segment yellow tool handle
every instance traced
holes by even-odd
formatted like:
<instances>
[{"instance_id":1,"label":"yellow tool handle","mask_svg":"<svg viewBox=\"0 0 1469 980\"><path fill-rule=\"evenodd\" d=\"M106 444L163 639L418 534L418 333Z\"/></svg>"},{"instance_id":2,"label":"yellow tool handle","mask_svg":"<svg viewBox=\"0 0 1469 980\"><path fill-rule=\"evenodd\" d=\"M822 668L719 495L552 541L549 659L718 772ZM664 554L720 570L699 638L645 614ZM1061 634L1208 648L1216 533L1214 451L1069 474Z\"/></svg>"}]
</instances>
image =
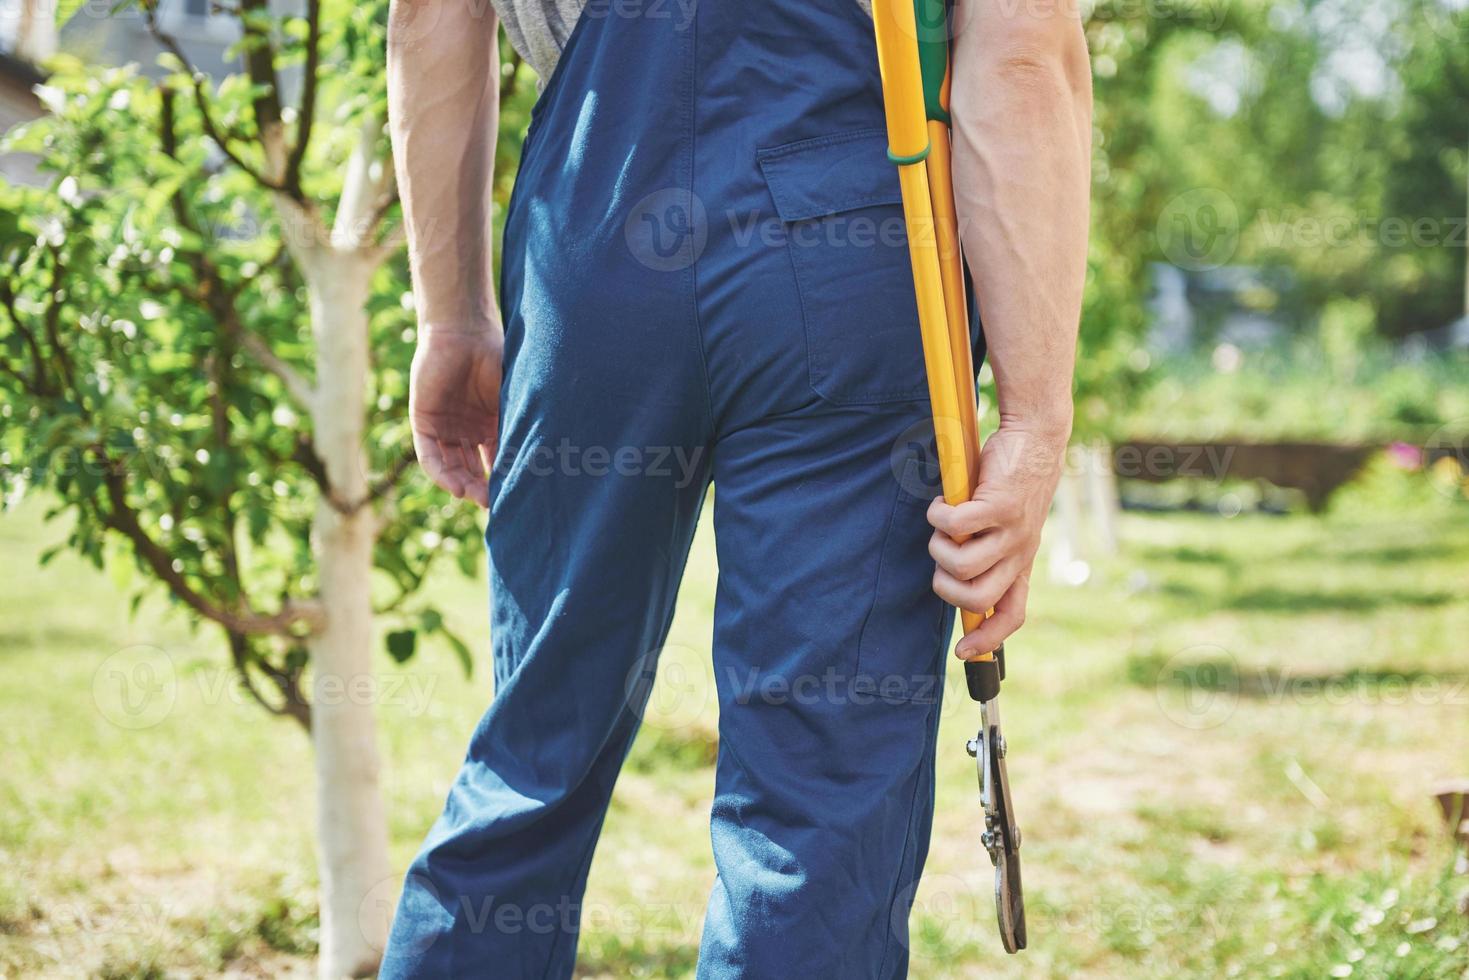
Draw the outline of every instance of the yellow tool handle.
<instances>
[{"instance_id":1,"label":"yellow tool handle","mask_svg":"<svg viewBox=\"0 0 1469 980\"><path fill-rule=\"evenodd\" d=\"M923 350L936 436L936 446L945 501L955 505L971 499L977 482L979 457L974 377L953 197L948 135L941 123L930 123L926 116L917 43L917 29L911 0L874 0L873 11L891 160L898 166ZM986 615L961 609L963 630L970 633L981 625Z\"/></svg>"}]
</instances>

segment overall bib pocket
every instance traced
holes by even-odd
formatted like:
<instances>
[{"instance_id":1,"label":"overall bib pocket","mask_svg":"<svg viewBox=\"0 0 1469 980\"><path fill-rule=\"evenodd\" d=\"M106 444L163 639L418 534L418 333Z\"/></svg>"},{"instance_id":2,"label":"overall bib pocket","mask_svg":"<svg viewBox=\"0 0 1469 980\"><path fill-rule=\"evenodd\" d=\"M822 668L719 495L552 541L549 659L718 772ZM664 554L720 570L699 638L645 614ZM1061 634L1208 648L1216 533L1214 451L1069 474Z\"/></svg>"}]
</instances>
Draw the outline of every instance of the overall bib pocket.
<instances>
[{"instance_id":1,"label":"overall bib pocket","mask_svg":"<svg viewBox=\"0 0 1469 980\"><path fill-rule=\"evenodd\" d=\"M864 129L758 150L757 159L773 201L791 258L803 313L810 386L827 402L845 406L911 402L928 396L904 221L896 169L886 158L886 136L882 129Z\"/></svg>"}]
</instances>

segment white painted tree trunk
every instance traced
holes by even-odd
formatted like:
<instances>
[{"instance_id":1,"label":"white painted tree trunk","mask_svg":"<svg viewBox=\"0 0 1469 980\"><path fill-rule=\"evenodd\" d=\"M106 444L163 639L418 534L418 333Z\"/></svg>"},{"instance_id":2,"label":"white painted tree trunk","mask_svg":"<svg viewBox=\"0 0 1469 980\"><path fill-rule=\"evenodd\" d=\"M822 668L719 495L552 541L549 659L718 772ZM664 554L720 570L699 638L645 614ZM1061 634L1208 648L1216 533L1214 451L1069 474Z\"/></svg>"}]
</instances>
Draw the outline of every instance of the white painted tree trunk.
<instances>
[{"instance_id":1,"label":"white painted tree trunk","mask_svg":"<svg viewBox=\"0 0 1469 980\"><path fill-rule=\"evenodd\" d=\"M1077 447L1068 448L1067 463L1057 487L1052 515L1055 523L1055 536L1049 552L1049 568L1052 581L1070 585L1080 585L1087 578L1087 568L1082 557L1081 534L1081 520L1083 489L1078 460Z\"/></svg>"},{"instance_id":2,"label":"white painted tree trunk","mask_svg":"<svg viewBox=\"0 0 1469 980\"><path fill-rule=\"evenodd\" d=\"M340 507L365 501L368 485L362 447L369 362L366 302L376 259L362 253L317 246L303 262L316 350L316 380L313 409L314 443L323 462L337 507L325 499L319 503L313 526L313 547L318 566L325 626L310 642L313 674L312 731L315 755L321 917L319 975L330 980L371 975L376 970L387 934L391 910L367 898L389 875L386 820L381 792L373 699L371 581L376 520L372 506Z\"/></svg>"},{"instance_id":3,"label":"white painted tree trunk","mask_svg":"<svg viewBox=\"0 0 1469 980\"><path fill-rule=\"evenodd\" d=\"M1120 507L1116 477L1112 465L1111 447L1104 441L1098 441L1088 445L1086 459L1087 498L1098 544L1103 555L1111 557L1118 553L1117 517Z\"/></svg>"}]
</instances>

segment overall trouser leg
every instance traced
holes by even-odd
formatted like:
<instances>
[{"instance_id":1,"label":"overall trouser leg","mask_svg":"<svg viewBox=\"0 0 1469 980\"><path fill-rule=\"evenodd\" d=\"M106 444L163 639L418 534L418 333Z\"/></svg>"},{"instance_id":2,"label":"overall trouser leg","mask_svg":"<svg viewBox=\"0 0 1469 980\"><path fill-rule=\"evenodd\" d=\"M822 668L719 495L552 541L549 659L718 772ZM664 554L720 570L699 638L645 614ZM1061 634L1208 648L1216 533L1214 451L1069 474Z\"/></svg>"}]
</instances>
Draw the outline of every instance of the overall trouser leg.
<instances>
[{"instance_id":1,"label":"overall trouser leg","mask_svg":"<svg viewBox=\"0 0 1469 980\"><path fill-rule=\"evenodd\" d=\"M493 484L489 534L496 697L475 733L444 810L409 871L383 976L534 978L570 976L588 867L615 779L634 737L707 484L707 452L686 434L642 425L606 403L592 426L562 411L561 382L572 379L524 341L508 376L506 438L527 440L504 447ZM644 454L635 466L624 452L623 474L603 459L631 446ZM616 362L625 382L633 366Z\"/></svg>"},{"instance_id":2,"label":"overall trouser leg","mask_svg":"<svg viewBox=\"0 0 1469 980\"><path fill-rule=\"evenodd\" d=\"M488 543L496 691L438 820L408 873L382 976L515 979L571 976L586 874L616 776L634 736L709 481L707 389L691 310L690 272L655 271L631 254L620 228L603 220L619 197L606 172L640 152L659 174L678 171L680 139L630 141L621 120L554 98L555 85L590 99L595 85L554 78L528 137L506 226L501 292L507 334L499 450L491 478ZM647 73L625 86L630 97L651 98L659 80ZM567 52L567 70L585 71L576 40ZM674 239L669 255L689 246ZM573 161L596 162L579 172Z\"/></svg>"},{"instance_id":3,"label":"overall trouser leg","mask_svg":"<svg viewBox=\"0 0 1469 980\"><path fill-rule=\"evenodd\" d=\"M926 552L927 475L890 469L890 452L922 426L922 403L900 410L827 410L776 419L721 440L715 452L715 522L720 558L714 653L720 712L720 748L711 833L718 874L708 906L699 971L701 977L900 977L906 975L908 911L927 848L933 805L934 742L942 692L943 646L952 618L930 588L931 564Z\"/></svg>"}]
</instances>

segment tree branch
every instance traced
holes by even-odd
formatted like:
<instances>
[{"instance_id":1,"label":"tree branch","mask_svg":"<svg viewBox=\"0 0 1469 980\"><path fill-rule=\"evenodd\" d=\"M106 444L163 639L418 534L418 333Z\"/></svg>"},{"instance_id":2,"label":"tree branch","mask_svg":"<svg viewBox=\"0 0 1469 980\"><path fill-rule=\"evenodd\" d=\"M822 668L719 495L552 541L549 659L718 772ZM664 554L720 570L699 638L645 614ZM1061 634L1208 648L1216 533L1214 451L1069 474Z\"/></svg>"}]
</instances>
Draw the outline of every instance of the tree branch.
<instances>
[{"instance_id":1,"label":"tree branch","mask_svg":"<svg viewBox=\"0 0 1469 980\"><path fill-rule=\"evenodd\" d=\"M105 526L121 534L131 542L137 555L179 600L200 615L235 632L295 636L297 627L304 627L309 631L319 630L323 624L322 612L313 605L286 602L280 611L273 614L262 613L246 608L228 609L196 590L175 566L169 553L153 539L143 527L137 512L128 502L120 461L111 456L101 444L94 444L89 447L103 465L103 484L107 493L109 509L99 515Z\"/></svg>"},{"instance_id":2,"label":"tree branch","mask_svg":"<svg viewBox=\"0 0 1469 980\"><path fill-rule=\"evenodd\" d=\"M193 299L210 307L211 311L248 354L281 380L289 395L308 412L314 404L315 394L313 386L289 364L279 357L259 335L245 327L238 314L236 303L237 291L231 288L207 254L201 251L188 253L187 258L198 279L211 287L208 292L194 295ZM160 98L160 141L165 154L179 163L177 133L173 108L174 92L166 83L159 86ZM192 219L181 190L175 190L171 200L172 209L179 224L202 239L207 239L203 231Z\"/></svg>"},{"instance_id":3,"label":"tree branch","mask_svg":"<svg viewBox=\"0 0 1469 980\"><path fill-rule=\"evenodd\" d=\"M276 667L264 658L252 652L249 639L245 634L227 630L233 665L246 690L256 702L272 714L292 718L309 732L311 719L310 705L299 687L300 671L293 672ZM268 678L282 695L282 702L277 705L267 701L254 684L249 671L252 664Z\"/></svg>"},{"instance_id":4,"label":"tree branch","mask_svg":"<svg viewBox=\"0 0 1469 980\"><path fill-rule=\"evenodd\" d=\"M33 331L24 322L17 307L17 298L9 280L0 280L0 303L5 310L14 328L25 342L31 358L32 379L28 381L18 373L18 369L8 368L29 392L39 397L47 397L52 394L51 387L47 382L46 367L46 360ZM54 292L51 301L54 303Z\"/></svg>"},{"instance_id":5,"label":"tree branch","mask_svg":"<svg viewBox=\"0 0 1469 980\"><path fill-rule=\"evenodd\" d=\"M321 0L308 0L306 9L307 33L302 95L298 115L295 143L288 157L283 183L298 198L305 197L301 190L300 175L312 134L317 96L321 33Z\"/></svg>"},{"instance_id":6,"label":"tree branch","mask_svg":"<svg viewBox=\"0 0 1469 980\"><path fill-rule=\"evenodd\" d=\"M416 453L411 448L397 460L386 472L370 485L367 495L362 504L374 502L384 497L398 485L403 477L417 461Z\"/></svg>"},{"instance_id":7,"label":"tree branch","mask_svg":"<svg viewBox=\"0 0 1469 980\"><path fill-rule=\"evenodd\" d=\"M314 387L294 368L279 357L259 335L249 330L232 318L231 327L237 331L243 349L266 369L280 380L290 396L304 408L309 411L314 404L316 396Z\"/></svg>"},{"instance_id":8,"label":"tree branch","mask_svg":"<svg viewBox=\"0 0 1469 980\"><path fill-rule=\"evenodd\" d=\"M193 65L174 36L161 28L157 18L157 2L142 3L147 29L156 41L178 60L189 77L196 106L200 114L204 131L228 159L264 188L285 194L287 190L281 182L273 180L258 168L245 161L234 149L216 123L204 85L204 74Z\"/></svg>"},{"instance_id":9,"label":"tree branch","mask_svg":"<svg viewBox=\"0 0 1469 980\"><path fill-rule=\"evenodd\" d=\"M59 246L53 243L47 246L52 262L48 300L43 319L43 324L48 341L56 353L63 380L68 387L75 388L75 377L70 360L65 354L66 349L61 342L59 328L61 305L57 298L62 294L63 288L61 280L65 267Z\"/></svg>"},{"instance_id":10,"label":"tree branch","mask_svg":"<svg viewBox=\"0 0 1469 980\"><path fill-rule=\"evenodd\" d=\"M283 179L287 158L280 95L280 84L275 65L276 52L267 31L261 29L258 23L260 18L269 16L268 0L240 0L240 20L245 37L245 68L255 93L252 103L259 138L273 177ZM294 200L303 201L298 195L299 188L293 189L282 180L280 189Z\"/></svg>"}]
</instances>

